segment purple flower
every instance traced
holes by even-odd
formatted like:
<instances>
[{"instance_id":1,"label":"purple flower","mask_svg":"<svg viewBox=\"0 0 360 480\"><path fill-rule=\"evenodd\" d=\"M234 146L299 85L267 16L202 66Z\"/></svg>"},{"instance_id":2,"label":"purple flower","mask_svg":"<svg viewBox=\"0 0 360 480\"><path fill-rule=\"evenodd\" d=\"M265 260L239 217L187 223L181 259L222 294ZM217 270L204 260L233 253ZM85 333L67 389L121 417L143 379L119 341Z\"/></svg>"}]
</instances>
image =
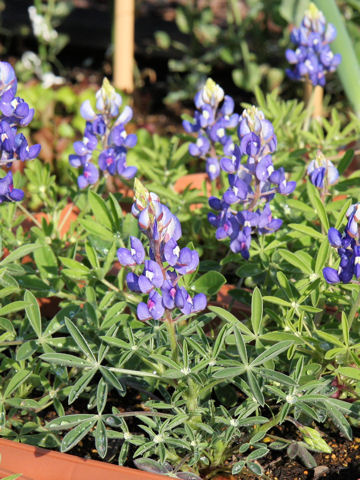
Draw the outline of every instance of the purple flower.
<instances>
[{"instance_id":1,"label":"purple flower","mask_svg":"<svg viewBox=\"0 0 360 480\"><path fill-rule=\"evenodd\" d=\"M196 250L192 250L186 247L180 250L179 256L177 261L174 267L175 267L176 271L181 275L189 274L194 272L198 266L199 262L199 256Z\"/></svg>"},{"instance_id":2,"label":"purple flower","mask_svg":"<svg viewBox=\"0 0 360 480\"><path fill-rule=\"evenodd\" d=\"M90 162L84 165L83 174L78 177L78 185L80 189L87 187L90 184L94 184L98 181L99 175L97 168Z\"/></svg>"},{"instance_id":3,"label":"purple flower","mask_svg":"<svg viewBox=\"0 0 360 480\"><path fill-rule=\"evenodd\" d=\"M328 237L330 245L337 248L344 246L342 244L342 240L340 232L335 228L333 227L331 227L328 232Z\"/></svg>"},{"instance_id":4,"label":"purple flower","mask_svg":"<svg viewBox=\"0 0 360 480\"><path fill-rule=\"evenodd\" d=\"M330 267L325 267L323 270L323 274L325 279L327 283L332 284L341 282L338 274L336 270Z\"/></svg>"},{"instance_id":5,"label":"purple flower","mask_svg":"<svg viewBox=\"0 0 360 480\"><path fill-rule=\"evenodd\" d=\"M175 298L178 288L178 287L168 280L165 280L161 289L162 296L163 300L163 306L168 309L171 310L175 308Z\"/></svg>"},{"instance_id":6,"label":"purple flower","mask_svg":"<svg viewBox=\"0 0 360 480\"><path fill-rule=\"evenodd\" d=\"M230 174L229 179L230 188L225 192L223 198L226 203L230 205L237 203L246 199L249 191L249 186L241 179L238 176Z\"/></svg>"},{"instance_id":7,"label":"purple flower","mask_svg":"<svg viewBox=\"0 0 360 480\"><path fill-rule=\"evenodd\" d=\"M228 173L235 173L239 170L241 162L241 151L238 145L237 144L234 148L231 158L225 157L223 157L220 161L220 163L221 169Z\"/></svg>"},{"instance_id":8,"label":"purple flower","mask_svg":"<svg viewBox=\"0 0 360 480\"><path fill-rule=\"evenodd\" d=\"M220 165L218 159L215 157L209 157L206 161L206 170L209 177L211 181L215 180L220 174Z\"/></svg>"},{"instance_id":9,"label":"purple flower","mask_svg":"<svg viewBox=\"0 0 360 480\"><path fill-rule=\"evenodd\" d=\"M162 298L157 291L154 290L150 292L149 297L146 303L140 302L137 307L137 316L140 321L145 321L151 318L155 320L159 320L165 314L165 310L162 304Z\"/></svg>"},{"instance_id":10,"label":"purple flower","mask_svg":"<svg viewBox=\"0 0 360 480\"><path fill-rule=\"evenodd\" d=\"M0 204L6 202L14 201L18 201L22 200L24 196L24 192L21 190L13 187L13 180L12 173L8 172L5 177L0 179Z\"/></svg>"},{"instance_id":11,"label":"purple flower","mask_svg":"<svg viewBox=\"0 0 360 480\"><path fill-rule=\"evenodd\" d=\"M337 169L331 161L326 159L324 155L318 150L315 160L312 160L308 166L307 171L310 177L311 182L318 188L323 188L325 178L327 184L330 185L334 184L337 180L339 176L339 173Z\"/></svg>"},{"instance_id":12,"label":"purple flower","mask_svg":"<svg viewBox=\"0 0 360 480\"><path fill-rule=\"evenodd\" d=\"M132 291L137 292L141 292L139 285L139 279L138 275L134 274L133 272L129 272L126 277L126 281L129 289Z\"/></svg>"},{"instance_id":13,"label":"purple flower","mask_svg":"<svg viewBox=\"0 0 360 480\"><path fill-rule=\"evenodd\" d=\"M195 143L191 143L189 146L189 153L193 156L205 156L208 152L210 148L210 143L208 139L204 136L199 136Z\"/></svg>"},{"instance_id":14,"label":"purple flower","mask_svg":"<svg viewBox=\"0 0 360 480\"><path fill-rule=\"evenodd\" d=\"M136 237L130 236L131 249L129 250L125 248L118 248L117 254L120 264L124 266L134 266L137 264L143 264L145 257L145 251L143 246L140 240Z\"/></svg>"},{"instance_id":15,"label":"purple flower","mask_svg":"<svg viewBox=\"0 0 360 480\"><path fill-rule=\"evenodd\" d=\"M166 243L164 247L164 255L165 261L167 261L171 266L175 266L179 258L180 252L180 248L177 243L173 238L170 238Z\"/></svg>"},{"instance_id":16,"label":"purple flower","mask_svg":"<svg viewBox=\"0 0 360 480\"><path fill-rule=\"evenodd\" d=\"M142 293L149 293L155 287L160 289L164 281L164 278L162 270L156 262L152 260L145 260L145 265L143 273L139 277L138 281L139 287Z\"/></svg>"}]
</instances>

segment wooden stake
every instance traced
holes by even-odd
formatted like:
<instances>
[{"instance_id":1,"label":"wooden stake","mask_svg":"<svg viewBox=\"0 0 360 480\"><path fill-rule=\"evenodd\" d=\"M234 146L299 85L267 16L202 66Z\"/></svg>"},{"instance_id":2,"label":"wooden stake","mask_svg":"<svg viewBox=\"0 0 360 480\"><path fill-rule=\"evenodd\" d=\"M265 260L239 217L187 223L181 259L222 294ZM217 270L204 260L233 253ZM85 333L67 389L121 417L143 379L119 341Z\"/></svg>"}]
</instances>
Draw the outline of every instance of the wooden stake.
<instances>
[{"instance_id":1,"label":"wooden stake","mask_svg":"<svg viewBox=\"0 0 360 480\"><path fill-rule=\"evenodd\" d=\"M132 93L134 89L133 71L134 65L134 0L115 0L114 33L114 45L113 68L113 80L115 87L128 93Z\"/></svg>"},{"instance_id":2,"label":"wooden stake","mask_svg":"<svg viewBox=\"0 0 360 480\"><path fill-rule=\"evenodd\" d=\"M323 112L322 105L323 107L323 97L324 89L319 85L313 86L308 78L305 83L304 92L304 99L306 108L309 104L309 102L312 102L312 112L311 117L318 120L322 118Z\"/></svg>"}]
</instances>

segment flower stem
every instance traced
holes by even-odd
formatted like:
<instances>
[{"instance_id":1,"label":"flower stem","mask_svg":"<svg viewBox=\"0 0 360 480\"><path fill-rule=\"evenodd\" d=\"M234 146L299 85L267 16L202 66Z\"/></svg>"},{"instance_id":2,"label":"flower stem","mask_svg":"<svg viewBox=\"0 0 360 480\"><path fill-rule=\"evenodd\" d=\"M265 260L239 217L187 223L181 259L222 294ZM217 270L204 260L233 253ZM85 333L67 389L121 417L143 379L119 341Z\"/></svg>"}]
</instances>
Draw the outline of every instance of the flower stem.
<instances>
[{"instance_id":1,"label":"flower stem","mask_svg":"<svg viewBox=\"0 0 360 480\"><path fill-rule=\"evenodd\" d=\"M165 322L168 333L172 355L173 360L177 361L178 357L178 350L176 332L175 323L172 318L170 310L166 309L165 316Z\"/></svg>"},{"instance_id":2,"label":"flower stem","mask_svg":"<svg viewBox=\"0 0 360 480\"><path fill-rule=\"evenodd\" d=\"M35 225L41 229L42 227L41 223L23 206L19 201L17 204L16 202L16 206L20 208L27 216Z\"/></svg>"}]
</instances>

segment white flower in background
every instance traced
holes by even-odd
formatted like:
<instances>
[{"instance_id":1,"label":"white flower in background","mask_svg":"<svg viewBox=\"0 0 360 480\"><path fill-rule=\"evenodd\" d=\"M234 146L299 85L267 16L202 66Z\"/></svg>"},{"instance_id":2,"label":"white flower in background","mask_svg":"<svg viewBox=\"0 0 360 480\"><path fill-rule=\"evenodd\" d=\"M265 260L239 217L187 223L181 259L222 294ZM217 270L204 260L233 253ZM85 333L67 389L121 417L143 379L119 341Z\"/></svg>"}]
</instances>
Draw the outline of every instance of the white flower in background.
<instances>
[{"instance_id":1,"label":"white flower in background","mask_svg":"<svg viewBox=\"0 0 360 480\"><path fill-rule=\"evenodd\" d=\"M35 6L30 6L28 9L29 16L32 24L32 28L35 36L43 39L45 42L50 43L58 37L58 32L49 25L46 21L45 17L38 13Z\"/></svg>"},{"instance_id":2,"label":"white flower in background","mask_svg":"<svg viewBox=\"0 0 360 480\"><path fill-rule=\"evenodd\" d=\"M64 78L59 76L57 76L51 72L47 72L42 74L41 78L42 82L42 86L45 88L49 88L56 85L60 85L64 83Z\"/></svg>"},{"instance_id":3,"label":"white flower in background","mask_svg":"<svg viewBox=\"0 0 360 480\"><path fill-rule=\"evenodd\" d=\"M31 51L28 51L24 52L21 58L21 61L24 67L29 70L33 70L37 71L41 66L41 61L38 55Z\"/></svg>"}]
</instances>

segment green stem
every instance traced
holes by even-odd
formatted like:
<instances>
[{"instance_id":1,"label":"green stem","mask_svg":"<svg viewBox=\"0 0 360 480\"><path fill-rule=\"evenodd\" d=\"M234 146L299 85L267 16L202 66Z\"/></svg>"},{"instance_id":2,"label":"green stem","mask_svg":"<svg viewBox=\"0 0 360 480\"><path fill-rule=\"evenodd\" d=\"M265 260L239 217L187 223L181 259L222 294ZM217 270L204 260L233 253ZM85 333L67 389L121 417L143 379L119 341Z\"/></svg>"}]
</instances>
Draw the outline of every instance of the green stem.
<instances>
[{"instance_id":1,"label":"green stem","mask_svg":"<svg viewBox=\"0 0 360 480\"><path fill-rule=\"evenodd\" d=\"M349 331L351 329L352 323L354 319L356 314L358 311L360 307L360 288L357 297L355 301L352 305L348 318Z\"/></svg>"},{"instance_id":2,"label":"green stem","mask_svg":"<svg viewBox=\"0 0 360 480\"><path fill-rule=\"evenodd\" d=\"M21 209L33 223L41 229L42 227L41 223L39 223L37 219L19 202L15 204L17 205L16 206Z\"/></svg>"},{"instance_id":3,"label":"green stem","mask_svg":"<svg viewBox=\"0 0 360 480\"><path fill-rule=\"evenodd\" d=\"M168 333L170 344L172 355L172 359L175 361L179 360L178 359L178 350L176 332L175 323L172 318L171 315L170 311L166 309L165 318L165 322Z\"/></svg>"},{"instance_id":4,"label":"green stem","mask_svg":"<svg viewBox=\"0 0 360 480\"><path fill-rule=\"evenodd\" d=\"M9 346L13 346L20 345L24 343L22 340L17 340L19 341L0 342L0 348Z\"/></svg>"}]
</instances>

